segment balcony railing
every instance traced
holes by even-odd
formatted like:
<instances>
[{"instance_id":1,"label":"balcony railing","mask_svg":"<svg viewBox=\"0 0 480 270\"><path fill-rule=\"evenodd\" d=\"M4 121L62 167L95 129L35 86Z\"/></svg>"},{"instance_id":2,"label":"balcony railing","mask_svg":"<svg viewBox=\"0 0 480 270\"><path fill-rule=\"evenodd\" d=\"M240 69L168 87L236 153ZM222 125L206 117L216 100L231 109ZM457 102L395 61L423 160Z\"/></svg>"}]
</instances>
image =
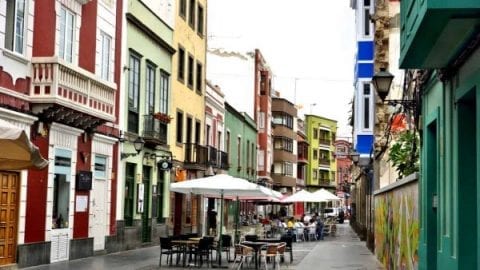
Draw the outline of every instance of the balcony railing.
<instances>
[{"instance_id":1,"label":"balcony railing","mask_svg":"<svg viewBox=\"0 0 480 270\"><path fill-rule=\"evenodd\" d=\"M329 145L331 144L331 140L327 139L319 139L319 144L324 145Z\"/></svg>"},{"instance_id":2,"label":"balcony railing","mask_svg":"<svg viewBox=\"0 0 480 270\"><path fill-rule=\"evenodd\" d=\"M208 148L204 146L194 143L186 143L185 146L185 163L188 164L200 165L207 166Z\"/></svg>"},{"instance_id":3,"label":"balcony railing","mask_svg":"<svg viewBox=\"0 0 480 270\"><path fill-rule=\"evenodd\" d=\"M159 145L163 144L167 144L167 124L162 122L157 119L152 115L144 115L144 119L143 138L147 144Z\"/></svg>"},{"instance_id":4,"label":"balcony railing","mask_svg":"<svg viewBox=\"0 0 480 270\"><path fill-rule=\"evenodd\" d=\"M229 168L228 159L228 153L222 151L218 151L218 167L221 169L227 170Z\"/></svg>"},{"instance_id":5,"label":"balcony railing","mask_svg":"<svg viewBox=\"0 0 480 270\"><path fill-rule=\"evenodd\" d=\"M70 108L106 121L115 121L115 106L116 84L99 79L96 75L87 71L64 62L64 61L55 57L32 57L32 66L30 98L32 103L55 104Z\"/></svg>"},{"instance_id":6,"label":"balcony railing","mask_svg":"<svg viewBox=\"0 0 480 270\"><path fill-rule=\"evenodd\" d=\"M215 147L211 146L207 146L208 148L208 157L207 161L208 165L210 165L214 167L217 167L218 163L218 151Z\"/></svg>"},{"instance_id":7,"label":"balcony railing","mask_svg":"<svg viewBox=\"0 0 480 270\"><path fill-rule=\"evenodd\" d=\"M330 164L330 160L328 159L319 159L319 164L324 165L325 165L329 166Z\"/></svg>"}]
</instances>

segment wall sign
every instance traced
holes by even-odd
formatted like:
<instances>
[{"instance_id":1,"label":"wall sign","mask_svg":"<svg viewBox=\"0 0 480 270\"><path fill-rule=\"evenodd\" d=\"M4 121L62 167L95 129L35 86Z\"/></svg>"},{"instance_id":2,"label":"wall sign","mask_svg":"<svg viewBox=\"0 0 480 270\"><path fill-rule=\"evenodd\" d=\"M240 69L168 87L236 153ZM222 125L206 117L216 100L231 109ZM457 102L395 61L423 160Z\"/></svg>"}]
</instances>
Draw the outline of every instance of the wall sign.
<instances>
[{"instance_id":1,"label":"wall sign","mask_svg":"<svg viewBox=\"0 0 480 270\"><path fill-rule=\"evenodd\" d=\"M92 186L92 172L90 171L79 171L76 176L76 190L81 190L86 191L91 190Z\"/></svg>"}]
</instances>

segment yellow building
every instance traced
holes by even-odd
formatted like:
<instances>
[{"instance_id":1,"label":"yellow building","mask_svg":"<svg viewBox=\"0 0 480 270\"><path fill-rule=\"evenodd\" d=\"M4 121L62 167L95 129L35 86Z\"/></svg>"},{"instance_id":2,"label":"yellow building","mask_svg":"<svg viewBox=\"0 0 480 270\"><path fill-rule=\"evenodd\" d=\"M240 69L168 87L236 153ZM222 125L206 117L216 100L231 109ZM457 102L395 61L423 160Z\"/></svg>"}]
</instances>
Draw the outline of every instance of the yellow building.
<instances>
[{"instance_id":1,"label":"yellow building","mask_svg":"<svg viewBox=\"0 0 480 270\"><path fill-rule=\"evenodd\" d=\"M205 91L206 49L206 24L207 0L176 0L176 5L174 39L174 46L177 51L173 58L172 69L172 101L171 106L172 117L171 128L172 132L168 135L173 157L173 182L202 177L205 171L207 149L204 144L204 130L205 106L204 95ZM197 232L202 222L197 216L200 199L196 196L184 195L177 193L172 193L171 214L170 224L175 235L182 233Z\"/></svg>"}]
</instances>

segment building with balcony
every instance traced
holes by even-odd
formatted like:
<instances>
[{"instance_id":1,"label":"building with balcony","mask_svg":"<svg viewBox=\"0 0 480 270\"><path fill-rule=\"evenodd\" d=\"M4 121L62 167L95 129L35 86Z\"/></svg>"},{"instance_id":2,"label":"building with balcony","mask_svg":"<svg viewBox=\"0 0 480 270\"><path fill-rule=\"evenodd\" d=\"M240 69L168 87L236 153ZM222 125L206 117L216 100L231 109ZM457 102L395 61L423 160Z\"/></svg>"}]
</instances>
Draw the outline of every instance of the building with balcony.
<instances>
[{"instance_id":1,"label":"building with balcony","mask_svg":"<svg viewBox=\"0 0 480 270\"><path fill-rule=\"evenodd\" d=\"M168 1L152 1L128 0L125 14L126 24L126 42L123 51L124 66L122 70L124 79L121 112L122 118L122 146L120 155L121 163L118 174L120 190L119 217L118 226L121 230L123 240L111 245L111 251L136 248L148 243L158 243L159 236L165 234L167 218L171 214L168 207L170 202L169 190L170 176L169 166L162 167L163 162L171 162L172 157L170 145L175 142L169 140L168 135L173 132L171 121L174 110L171 106L172 92L171 86L172 62L172 57L176 50L173 45L173 7L166 7ZM144 143L143 149L137 152L133 144L140 137Z\"/></svg>"},{"instance_id":2,"label":"building with balcony","mask_svg":"<svg viewBox=\"0 0 480 270\"><path fill-rule=\"evenodd\" d=\"M297 110L292 102L280 97L278 91L272 99L272 129L273 133L272 137L273 143L273 166L271 174L274 189L283 193L292 194L296 191L297 177Z\"/></svg>"},{"instance_id":3,"label":"building with balcony","mask_svg":"<svg viewBox=\"0 0 480 270\"><path fill-rule=\"evenodd\" d=\"M172 75L172 96L171 100L172 116L172 133L169 134L170 148L173 154L174 181L181 181L203 177L207 168L208 149L205 144L204 132L205 106L205 83L207 31L206 25L207 5L207 0L176 0L174 17L175 27L173 42L176 52L173 58ZM184 195L179 193L172 193L171 204L173 214L168 222L173 229L173 234L199 232L203 222L197 214L199 209L203 207L199 196Z\"/></svg>"},{"instance_id":4,"label":"building with balcony","mask_svg":"<svg viewBox=\"0 0 480 270\"><path fill-rule=\"evenodd\" d=\"M107 250L109 239L117 234L116 215L118 150L119 90L121 73L120 54L122 34L122 15L123 1L59 1L52 0L39 3L35 1L0 1L0 96L0 118L11 122L27 130L33 143L39 147L42 156L50 160L49 166L42 170L4 171L0 172L1 177L8 180L9 186L3 191L5 196L19 200L9 200L4 209L16 209L7 215L0 238L1 252L0 265L16 263L19 267L23 267L85 257Z\"/></svg>"},{"instance_id":5,"label":"building with balcony","mask_svg":"<svg viewBox=\"0 0 480 270\"><path fill-rule=\"evenodd\" d=\"M227 102L225 102L225 152L228 153L228 174L232 176L248 180L248 181L255 182L257 178L256 163L257 165L257 128L255 122L249 115L244 112L239 112ZM254 204L245 202L242 202L240 206L240 211L246 213L255 211ZM236 214L234 204L229 202L227 205L229 220L231 222ZM227 225L229 222L225 222Z\"/></svg>"},{"instance_id":6,"label":"building with balcony","mask_svg":"<svg viewBox=\"0 0 480 270\"><path fill-rule=\"evenodd\" d=\"M305 115L306 130L309 146L307 171L306 186L309 191L315 191L321 188L324 188L333 192L336 190L336 162L334 156L335 147L334 145L337 127L337 121L316 115Z\"/></svg>"},{"instance_id":7,"label":"building with balcony","mask_svg":"<svg viewBox=\"0 0 480 270\"><path fill-rule=\"evenodd\" d=\"M422 131L421 166L421 178L419 182L419 195L420 235L418 251L419 258L418 269L465 269L478 267L480 260L479 230L480 218L478 201L480 197L478 165L480 154L478 143L480 137L478 112L479 108L480 68L480 22L479 17L480 3L474 0L442 1L417 1L408 0L401 1L400 22L401 39L400 68L419 69L411 81L414 88L422 94L421 105L423 120L419 124Z\"/></svg>"}]
</instances>

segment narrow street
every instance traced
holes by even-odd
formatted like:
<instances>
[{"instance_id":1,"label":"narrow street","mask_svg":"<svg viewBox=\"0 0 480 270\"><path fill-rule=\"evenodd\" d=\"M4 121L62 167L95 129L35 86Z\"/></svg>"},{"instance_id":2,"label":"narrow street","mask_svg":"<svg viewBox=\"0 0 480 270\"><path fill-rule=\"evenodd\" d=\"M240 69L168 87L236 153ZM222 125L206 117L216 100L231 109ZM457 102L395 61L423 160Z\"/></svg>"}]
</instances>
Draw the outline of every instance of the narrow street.
<instances>
[{"instance_id":1,"label":"narrow street","mask_svg":"<svg viewBox=\"0 0 480 270\"><path fill-rule=\"evenodd\" d=\"M336 237L326 236L324 241L306 242L298 242L294 243L293 252L294 259L291 264L287 255L286 259L287 263L281 265L281 269L300 269L304 270L313 269L317 270L326 269L359 270L372 270L383 269L374 256L365 246L365 242L360 241L347 222L347 224L338 224ZM158 268L158 262L159 246L152 247L144 248L100 256L91 257L83 259L69 261L34 267L24 268L30 270L53 270L76 269L85 269L98 270L102 269L135 270L169 269L174 270L185 268L163 266ZM164 256L162 264L166 261ZM206 265L202 269L208 269ZM271 264L268 269L272 269Z\"/></svg>"}]
</instances>

